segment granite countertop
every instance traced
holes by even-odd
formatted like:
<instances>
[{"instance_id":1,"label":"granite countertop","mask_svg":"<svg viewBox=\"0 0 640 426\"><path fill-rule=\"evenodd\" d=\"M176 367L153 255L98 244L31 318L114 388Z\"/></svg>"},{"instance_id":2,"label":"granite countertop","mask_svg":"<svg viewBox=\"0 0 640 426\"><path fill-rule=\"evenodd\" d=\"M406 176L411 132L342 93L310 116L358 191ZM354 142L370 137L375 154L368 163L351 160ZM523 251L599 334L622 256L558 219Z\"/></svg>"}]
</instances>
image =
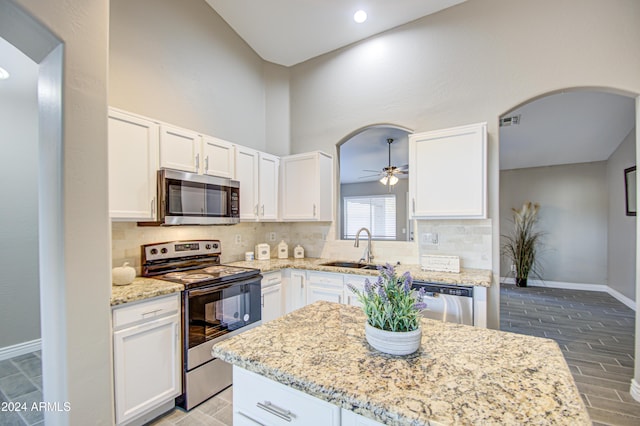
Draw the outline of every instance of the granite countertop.
<instances>
[{"instance_id":1,"label":"granite countertop","mask_svg":"<svg viewBox=\"0 0 640 426\"><path fill-rule=\"evenodd\" d=\"M378 270L367 270L351 268L346 268L330 266L323 266L322 264L333 261L333 259L316 258L306 258L300 259L288 258L286 259L256 260L252 261L240 261L229 263L229 265L252 268L257 268L264 272L290 268L349 274L355 274L367 276L379 276ZM460 273L441 272L425 271L421 270L420 265L402 264L394 266L399 275L408 270L414 279L445 284L478 286L485 287L490 287L492 283L492 271L480 269L461 269Z\"/></svg>"},{"instance_id":2,"label":"granite countertop","mask_svg":"<svg viewBox=\"0 0 640 426\"><path fill-rule=\"evenodd\" d=\"M360 308L326 302L316 302L292 313L217 344L213 348L214 356L331 403L386 424L395 425L458 424L546 424L587 425L592 423L557 343L552 340L456 324L423 319L422 347L415 354L404 357L389 356L372 349L365 340L364 331L365 316Z\"/></svg>"},{"instance_id":3,"label":"granite countertop","mask_svg":"<svg viewBox=\"0 0 640 426\"><path fill-rule=\"evenodd\" d=\"M113 306L136 301L173 293L184 291L184 286L181 284L150 278L140 277L136 277L132 283L127 285L112 285L111 302L111 306Z\"/></svg>"}]
</instances>

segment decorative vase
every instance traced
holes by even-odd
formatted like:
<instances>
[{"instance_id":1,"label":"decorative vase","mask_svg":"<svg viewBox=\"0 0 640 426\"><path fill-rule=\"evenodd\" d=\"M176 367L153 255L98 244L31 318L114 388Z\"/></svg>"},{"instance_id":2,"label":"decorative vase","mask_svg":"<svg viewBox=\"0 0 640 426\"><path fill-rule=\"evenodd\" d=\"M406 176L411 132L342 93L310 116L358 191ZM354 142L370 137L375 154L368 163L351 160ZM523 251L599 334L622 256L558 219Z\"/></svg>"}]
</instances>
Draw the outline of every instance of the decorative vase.
<instances>
[{"instance_id":1,"label":"decorative vase","mask_svg":"<svg viewBox=\"0 0 640 426\"><path fill-rule=\"evenodd\" d=\"M396 332L383 330L373 327L367 322L365 325L365 334L367 342L374 348L382 352L393 355L408 355L417 351L421 344L421 338L422 328L416 330L407 332Z\"/></svg>"},{"instance_id":2,"label":"decorative vase","mask_svg":"<svg viewBox=\"0 0 640 426\"><path fill-rule=\"evenodd\" d=\"M516 276L516 286L519 287L527 287L527 278L517 278Z\"/></svg>"}]
</instances>

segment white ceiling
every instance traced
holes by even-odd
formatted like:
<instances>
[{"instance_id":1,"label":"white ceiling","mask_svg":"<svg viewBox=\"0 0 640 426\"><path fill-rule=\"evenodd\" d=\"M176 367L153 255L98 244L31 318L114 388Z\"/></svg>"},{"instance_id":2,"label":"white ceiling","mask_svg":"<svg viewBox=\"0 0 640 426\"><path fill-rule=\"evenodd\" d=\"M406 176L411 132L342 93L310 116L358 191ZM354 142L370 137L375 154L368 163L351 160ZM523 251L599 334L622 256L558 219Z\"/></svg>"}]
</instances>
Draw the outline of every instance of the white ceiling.
<instances>
[{"instance_id":1,"label":"white ceiling","mask_svg":"<svg viewBox=\"0 0 640 426\"><path fill-rule=\"evenodd\" d=\"M291 66L425 16L466 1L467 0L268 0L205 0L263 60L286 66ZM369 18L362 24L354 23L353 14L360 9L365 10Z\"/></svg>"},{"instance_id":2,"label":"white ceiling","mask_svg":"<svg viewBox=\"0 0 640 426\"><path fill-rule=\"evenodd\" d=\"M398 167L408 165L408 132L392 127L379 126L369 128L351 138L340 146L340 183L358 183L379 180L381 176L371 176L376 174L366 170L373 170L381 172L383 168L388 166L389 154L387 139L394 139L391 148L391 164ZM399 178L406 178L402 174Z\"/></svg>"},{"instance_id":3,"label":"white ceiling","mask_svg":"<svg viewBox=\"0 0 640 426\"><path fill-rule=\"evenodd\" d=\"M547 96L526 104L505 115L507 116L520 115L520 124L500 128L500 166L501 170L607 160L635 125L635 99L628 97L604 92L586 91L572 91Z\"/></svg>"}]
</instances>

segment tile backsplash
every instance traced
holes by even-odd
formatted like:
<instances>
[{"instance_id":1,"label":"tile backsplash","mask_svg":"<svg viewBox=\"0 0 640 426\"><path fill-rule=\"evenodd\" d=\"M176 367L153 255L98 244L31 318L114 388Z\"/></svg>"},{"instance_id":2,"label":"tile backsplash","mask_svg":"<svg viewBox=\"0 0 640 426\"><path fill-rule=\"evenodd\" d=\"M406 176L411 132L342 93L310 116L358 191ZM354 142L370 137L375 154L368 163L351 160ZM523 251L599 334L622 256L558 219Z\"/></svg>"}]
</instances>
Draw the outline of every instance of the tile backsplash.
<instances>
[{"instance_id":1,"label":"tile backsplash","mask_svg":"<svg viewBox=\"0 0 640 426\"><path fill-rule=\"evenodd\" d=\"M320 257L345 260L358 260L363 254L367 240L362 241L359 248L355 248L353 241L336 240L333 224L327 222L315 223L291 223L245 222L231 226L192 226L152 227L138 226L134 223L112 222L112 266L121 266L123 262L129 262L140 275L141 268L141 245L170 241L194 239L219 239L222 245L222 262L226 263L244 259L244 252L253 251L256 244L265 243L270 244L272 258L277 257L277 245L282 239L289 245L289 256L293 258L293 248L299 244L305 249L305 257ZM462 268L491 269L492 226L490 220L449 220L417 221L416 232L417 240L411 242L373 241L374 263L390 262L389 263L419 264L421 254L452 255L460 256Z\"/></svg>"},{"instance_id":2,"label":"tile backsplash","mask_svg":"<svg viewBox=\"0 0 640 426\"><path fill-rule=\"evenodd\" d=\"M465 268L492 269L492 219L482 220L459 220L417 221L417 236L420 255L454 255L460 257L460 267Z\"/></svg>"},{"instance_id":3,"label":"tile backsplash","mask_svg":"<svg viewBox=\"0 0 640 426\"><path fill-rule=\"evenodd\" d=\"M134 223L112 222L112 266L121 266L123 262L129 262L140 275L141 267L141 246L147 244L181 240L198 239L216 239L221 241L222 249L221 262L226 263L244 259L244 252L253 251L256 244L261 243L270 244L273 258L277 257L276 249L279 242L283 239L289 246L290 257L293 257L293 248L299 243L305 250L305 257L320 257L322 252L329 226L327 223L292 223L245 222L230 226L184 226L154 227L138 226ZM274 240L270 239L273 234Z\"/></svg>"}]
</instances>

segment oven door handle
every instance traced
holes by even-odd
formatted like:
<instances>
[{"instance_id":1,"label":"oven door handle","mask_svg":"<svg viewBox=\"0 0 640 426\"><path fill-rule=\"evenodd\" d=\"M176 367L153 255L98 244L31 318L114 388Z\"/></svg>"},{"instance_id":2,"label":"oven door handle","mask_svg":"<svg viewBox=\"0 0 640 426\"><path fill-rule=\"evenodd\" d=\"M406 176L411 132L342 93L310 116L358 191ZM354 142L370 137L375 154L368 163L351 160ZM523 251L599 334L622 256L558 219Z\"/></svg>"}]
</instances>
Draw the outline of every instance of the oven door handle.
<instances>
[{"instance_id":1,"label":"oven door handle","mask_svg":"<svg viewBox=\"0 0 640 426\"><path fill-rule=\"evenodd\" d=\"M196 297L203 295L209 294L232 287L237 286L249 284L254 284L260 286L262 275L257 275L252 278L248 278L240 281L232 281L224 283L208 286L186 290L186 292L189 298Z\"/></svg>"}]
</instances>

